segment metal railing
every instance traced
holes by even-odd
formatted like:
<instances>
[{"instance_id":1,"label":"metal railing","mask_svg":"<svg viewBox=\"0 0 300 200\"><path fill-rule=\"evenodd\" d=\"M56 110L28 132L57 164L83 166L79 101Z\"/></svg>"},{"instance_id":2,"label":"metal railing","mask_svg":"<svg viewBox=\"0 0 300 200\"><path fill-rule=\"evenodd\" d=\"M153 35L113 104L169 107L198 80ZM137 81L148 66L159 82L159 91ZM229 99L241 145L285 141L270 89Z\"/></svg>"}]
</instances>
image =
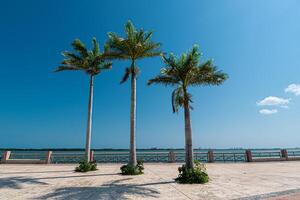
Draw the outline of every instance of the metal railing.
<instances>
[{"instance_id":1,"label":"metal railing","mask_svg":"<svg viewBox=\"0 0 300 200\"><path fill-rule=\"evenodd\" d=\"M288 157L296 158L300 158L300 150L295 150L293 151L289 150L287 151L288 153Z\"/></svg>"},{"instance_id":2,"label":"metal railing","mask_svg":"<svg viewBox=\"0 0 300 200\"><path fill-rule=\"evenodd\" d=\"M240 153L234 152L216 152L218 153L214 153L214 161L217 162L246 162L246 156L245 152L238 152Z\"/></svg>"},{"instance_id":3,"label":"metal railing","mask_svg":"<svg viewBox=\"0 0 300 200\"><path fill-rule=\"evenodd\" d=\"M264 161L289 160L300 160L300 150L249 150L245 151L241 150L237 151L208 151L204 151L194 150L194 159L203 162L241 162ZM137 159L146 162L185 162L185 152L182 150L176 150L174 151L137 151ZM93 151L93 159L100 163L124 163L128 162L129 158L129 151ZM52 154L48 156L51 160L51 163L77 163L85 158L84 151L52 151ZM47 155L47 151L12 151L10 154L9 159L35 159L44 160L46 155ZM1 159L3 157L4 150L1 154Z\"/></svg>"},{"instance_id":4,"label":"metal railing","mask_svg":"<svg viewBox=\"0 0 300 200\"><path fill-rule=\"evenodd\" d=\"M36 159L40 160L44 159L47 152L24 152L18 151L16 152L11 152L10 157L10 159Z\"/></svg>"},{"instance_id":5,"label":"metal railing","mask_svg":"<svg viewBox=\"0 0 300 200\"><path fill-rule=\"evenodd\" d=\"M84 160L85 156L84 152L80 151L68 152L57 152L53 151L51 158L51 163L77 163L83 160Z\"/></svg>"},{"instance_id":6,"label":"metal railing","mask_svg":"<svg viewBox=\"0 0 300 200\"><path fill-rule=\"evenodd\" d=\"M252 151L252 155L253 159L262 159L275 158L279 158L283 157L281 155L280 149L279 151Z\"/></svg>"}]
</instances>

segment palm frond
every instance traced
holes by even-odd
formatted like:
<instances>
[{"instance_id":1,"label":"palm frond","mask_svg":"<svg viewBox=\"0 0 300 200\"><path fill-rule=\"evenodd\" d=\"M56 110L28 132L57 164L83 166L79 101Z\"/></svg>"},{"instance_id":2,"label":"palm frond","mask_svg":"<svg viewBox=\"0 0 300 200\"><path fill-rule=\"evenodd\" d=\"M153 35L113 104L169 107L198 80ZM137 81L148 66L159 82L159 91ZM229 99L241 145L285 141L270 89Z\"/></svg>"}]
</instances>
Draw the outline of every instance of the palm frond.
<instances>
[{"instance_id":1,"label":"palm frond","mask_svg":"<svg viewBox=\"0 0 300 200\"><path fill-rule=\"evenodd\" d=\"M57 72L69 70L83 70L79 68L74 66L60 66L55 70L53 71L56 72Z\"/></svg>"},{"instance_id":2,"label":"palm frond","mask_svg":"<svg viewBox=\"0 0 300 200\"><path fill-rule=\"evenodd\" d=\"M214 66L211 60L209 60L203 64L196 69L193 73L193 75L190 80L189 83L191 85L219 85L223 83L224 81L228 79L228 75L220 70L216 69L218 68Z\"/></svg>"},{"instance_id":3,"label":"palm frond","mask_svg":"<svg viewBox=\"0 0 300 200\"><path fill-rule=\"evenodd\" d=\"M173 113L178 113L179 108L183 106L184 104L184 95L183 88L181 87L179 87L175 89L172 93L172 107Z\"/></svg>"},{"instance_id":4,"label":"palm frond","mask_svg":"<svg viewBox=\"0 0 300 200\"><path fill-rule=\"evenodd\" d=\"M85 58L88 57L88 52L85 46L79 39L75 39L72 44L73 48L83 57Z\"/></svg>"},{"instance_id":5,"label":"palm frond","mask_svg":"<svg viewBox=\"0 0 300 200\"><path fill-rule=\"evenodd\" d=\"M168 76L164 75L159 75L154 78L147 81L149 82L147 83L148 85L157 84L161 84L166 86L171 85L171 86L175 85L179 83L178 80L177 80L173 77Z\"/></svg>"},{"instance_id":6,"label":"palm frond","mask_svg":"<svg viewBox=\"0 0 300 200\"><path fill-rule=\"evenodd\" d=\"M131 68L129 67L128 66L125 70L124 76L122 78L120 82L120 84L121 84L127 81L131 73Z\"/></svg>"},{"instance_id":7,"label":"palm frond","mask_svg":"<svg viewBox=\"0 0 300 200\"><path fill-rule=\"evenodd\" d=\"M133 24L129 19L128 21L125 25L125 31L127 35L127 36L129 39L133 39L134 35L135 31L136 32L135 28Z\"/></svg>"},{"instance_id":8,"label":"palm frond","mask_svg":"<svg viewBox=\"0 0 300 200\"><path fill-rule=\"evenodd\" d=\"M110 51L106 52L102 55L108 59L113 60L113 59L120 60L127 60L131 58L132 57L130 57L127 55L120 52L108 52Z\"/></svg>"},{"instance_id":9,"label":"palm frond","mask_svg":"<svg viewBox=\"0 0 300 200\"><path fill-rule=\"evenodd\" d=\"M148 81L148 85L157 84L176 86L175 90L172 93L172 106L173 112L178 112L178 109L183 106L189 106L189 110L194 108L189 103L193 103L191 94L187 92L189 86L210 85L219 85L223 83L228 77L228 75L217 69L213 64L211 60L209 60L202 64L200 64L200 58L201 54L199 53L198 46L194 45L192 49L186 53L182 54L180 57L176 57L172 52L168 55L162 53L161 57L165 65L165 67L161 69L161 71L159 75L153 78Z\"/></svg>"},{"instance_id":10,"label":"palm frond","mask_svg":"<svg viewBox=\"0 0 300 200\"><path fill-rule=\"evenodd\" d=\"M56 72L67 70L81 70L85 72L90 75L95 75L99 74L102 70L110 69L112 65L112 63L111 62L107 62L108 59L105 54L100 52L99 44L98 43L95 37L92 41L93 46L91 50L89 51L88 51L83 43L78 39L74 40L72 44L73 50L74 48L75 53L67 51L66 51L61 54L65 57L64 58L61 63L63 65L58 67L55 71Z\"/></svg>"},{"instance_id":11,"label":"palm frond","mask_svg":"<svg viewBox=\"0 0 300 200\"><path fill-rule=\"evenodd\" d=\"M68 59L77 60L77 61L81 61L83 59L81 57L73 53L68 51L64 51L63 53L62 51L62 55Z\"/></svg>"},{"instance_id":12,"label":"palm frond","mask_svg":"<svg viewBox=\"0 0 300 200\"><path fill-rule=\"evenodd\" d=\"M98 55L100 50L99 47L99 45L95 37L94 37L92 41L93 45L93 50L92 51L94 56Z\"/></svg>"},{"instance_id":13,"label":"palm frond","mask_svg":"<svg viewBox=\"0 0 300 200\"><path fill-rule=\"evenodd\" d=\"M149 31L151 32L146 33L144 37L144 41L148 41L152 36L153 35L153 31Z\"/></svg>"},{"instance_id":14,"label":"palm frond","mask_svg":"<svg viewBox=\"0 0 300 200\"><path fill-rule=\"evenodd\" d=\"M124 39L115 33L108 33L108 41L107 41L105 53L109 55L110 59L127 59L136 60L144 58L151 57L159 56L161 52L159 48L161 44L159 43L155 43L151 40L152 32L146 32L142 29L138 30L136 29L131 21L128 21L125 25L125 33L126 37Z\"/></svg>"},{"instance_id":15,"label":"palm frond","mask_svg":"<svg viewBox=\"0 0 300 200\"><path fill-rule=\"evenodd\" d=\"M107 70L112 68L112 62L105 62L107 63L102 63L100 67L101 70Z\"/></svg>"}]
</instances>

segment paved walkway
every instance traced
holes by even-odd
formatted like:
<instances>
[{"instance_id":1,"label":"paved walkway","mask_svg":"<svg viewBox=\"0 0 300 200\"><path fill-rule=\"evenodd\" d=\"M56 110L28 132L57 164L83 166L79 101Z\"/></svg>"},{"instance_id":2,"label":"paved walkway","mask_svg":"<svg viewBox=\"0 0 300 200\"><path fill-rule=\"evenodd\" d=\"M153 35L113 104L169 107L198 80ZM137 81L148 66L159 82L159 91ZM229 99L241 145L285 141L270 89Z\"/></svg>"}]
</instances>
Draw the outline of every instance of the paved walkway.
<instances>
[{"instance_id":1,"label":"paved walkway","mask_svg":"<svg viewBox=\"0 0 300 200\"><path fill-rule=\"evenodd\" d=\"M177 175L178 164L145 164L145 174L138 176L123 176L119 174L119 170L120 164L100 164L98 171L87 173L73 173L74 165L0 165L0 200L46 199L70 199L74 200L93 199L113 200L120 199L152 199L175 200L187 200L191 199L208 200L225 200L229 199L254 200L264 199L273 200L300 199L300 162L293 162L246 163L207 164L208 172L211 178L210 183L203 185L184 185L175 183L174 179Z\"/></svg>"}]
</instances>

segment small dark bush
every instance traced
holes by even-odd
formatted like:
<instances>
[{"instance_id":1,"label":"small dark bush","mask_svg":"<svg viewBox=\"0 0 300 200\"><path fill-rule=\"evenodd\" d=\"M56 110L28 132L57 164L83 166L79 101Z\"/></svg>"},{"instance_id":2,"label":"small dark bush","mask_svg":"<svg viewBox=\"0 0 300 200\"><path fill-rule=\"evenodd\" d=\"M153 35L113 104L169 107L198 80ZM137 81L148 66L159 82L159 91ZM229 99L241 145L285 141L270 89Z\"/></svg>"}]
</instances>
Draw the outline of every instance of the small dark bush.
<instances>
[{"instance_id":1,"label":"small dark bush","mask_svg":"<svg viewBox=\"0 0 300 200\"><path fill-rule=\"evenodd\" d=\"M86 162L88 161L81 161L79 164L79 166L75 168L75 171L78 172L84 172L93 171L97 170L97 165L96 161Z\"/></svg>"},{"instance_id":2,"label":"small dark bush","mask_svg":"<svg viewBox=\"0 0 300 200\"><path fill-rule=\"evenodd\" d=\"M187 184L201 184L206 183L209 181L209 177L206 171L205 165L200 163L199 161L195 161L195 164L194 169L187 169L185 165L182 165L184 166L178 168L179 174L177 178L175 179L178 183Z\"/></svg>"},{"instance_id":3,"label":"small dark bush","mask_svg":"<svg viewBox=\"0 0 300 200\"><path fill-rule=\"evenodd\" d=\"M124 165L120 168L122 176L123 175L138 175L143 174L144 167L143 165L143 161L137 161L137 165L136 166L132 166L127 164L128 165Z\"/></svg>"}]
</instances>

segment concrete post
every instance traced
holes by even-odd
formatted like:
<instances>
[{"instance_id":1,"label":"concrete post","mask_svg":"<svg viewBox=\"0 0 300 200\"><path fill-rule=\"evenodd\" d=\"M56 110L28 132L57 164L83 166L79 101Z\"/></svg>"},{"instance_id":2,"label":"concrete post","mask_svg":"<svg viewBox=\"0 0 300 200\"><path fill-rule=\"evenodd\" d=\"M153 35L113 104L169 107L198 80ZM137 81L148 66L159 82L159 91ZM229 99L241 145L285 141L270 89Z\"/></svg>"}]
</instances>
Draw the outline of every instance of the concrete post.
<instances>
[{"instance_id":1,"label":"concrete post","mask_svg":"<svg viewBox=\"0 0 300 200\"><path fill-rule=\"evenodd\" d=\"M281 157L284 158L286 159L284 160L288 160L288 153L286 149L282 149L281 152Z\"/></svg>"},{"instance_id":2,"label":"concrete post","mask_svg":"<svg viewBox=\"0 0 300 200\"><path fill-rule=\"evenodd\" d=\"M208 161L209 163L213 163L214 161L214 155L213 150L209 150L208 153Z\"/></svg>"},{"instance_id":3,"label":"concrete post","mask_svg":"<svg viewBox=\"0 0 300 200\"><path fill-rule=\"evenodd\" d=\"M51 162L52 151L48 151L46 155L45 162L45 164L50 164Z\"/></svg>"},{"instance_id":4,"label":"concrete post","mask_svg":"<svg viewBox=\"0 0 300 200\"><path fill-rule=\"evenodd\" d=\"M253 161L252 157L252 153L251 150L246 150L246 161L248 162L252 162Z\"/></svg>"},{"instance_id":5,"label":"concrete post","mask_svg":"<svg viewBox=\"0 0 300 200\"><path fill-rule=\"evenodd\" d=\"M90 152L90 161L93 162L94 160L94 151L92 149Z\"/></svg>"},{"instance_id":6,"label":"concrete post","mask_svg":"<svg viewBox=\"0 0 300 200\"><path fill-rule=\"evenodd\" d=\"M5 151L3 154L2 163L6 163L6 162L10 157L11 151Z\"/></svg>"},{"instance_id":7,"label":"concrete post","mask_svg":"<svg viewBox=\"0 0 300 200\"><path fill-rule=\"evenodd\" d=\"M174 151L170 151L168 155L168 162L174 163L176 159L175 160L176 155L175 155Z\"/></svg>"}]
</instances>

